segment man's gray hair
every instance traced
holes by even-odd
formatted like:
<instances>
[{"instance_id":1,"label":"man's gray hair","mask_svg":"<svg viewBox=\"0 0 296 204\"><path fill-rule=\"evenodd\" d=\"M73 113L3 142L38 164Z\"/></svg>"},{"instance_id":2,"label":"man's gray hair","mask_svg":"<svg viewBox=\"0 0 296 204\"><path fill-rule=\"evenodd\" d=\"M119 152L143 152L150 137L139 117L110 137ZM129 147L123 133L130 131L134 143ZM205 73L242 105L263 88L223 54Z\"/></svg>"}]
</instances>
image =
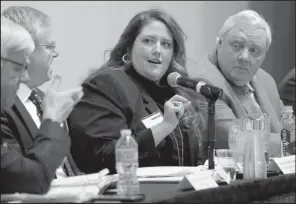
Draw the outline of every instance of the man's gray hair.
<instances>
[{"instance_id":1,"label":"man's gray hair","mask_svg":"<svg viewBox=\"0 0 296 204\"><path fill-rule=\"evenodd\" d=\"M260 15L256 12L252 10L245 10L238 12L238 13L231 16L226 19L219 33L217 40L217 42L221 40L222 40L223 36L224 36L232 29L238 24L244 21L248 21L252 23L253 23L253 25L261 28L265 30L267 38L267 50L266 48L267 51L270 45L271 45L272 39L271 29L269 25L261 15Z\"/></svg>"},{"instance_id":2,"label":"man's gray hair","mask_svg":"<svg viewBox=\"0 0 296 204\"><path fill-rule=\"evenodd\" d=\"M27 56L31 55L35 48L35 45L30 34L29 35L28 31L21 26L13 22L1 15L1 57L8 58L8 57L11 53L24 52L24 55L28 55Z\"/></svg>"},{"instance_id":3,"label":"man's gray hair","mask_svg":"<svg viewBox=\"0 0 296 204\"><path fill-rule=\"evenodd\" d=\"M51 23L49 16L42 12L34 8L33 8L26 6L12 6L2 11L2 15L16 23L21 25L31 34L34 41L38 40L39 34L42 30L42 28L46 28L50 27Z\"/></svg>"}]
</instances>

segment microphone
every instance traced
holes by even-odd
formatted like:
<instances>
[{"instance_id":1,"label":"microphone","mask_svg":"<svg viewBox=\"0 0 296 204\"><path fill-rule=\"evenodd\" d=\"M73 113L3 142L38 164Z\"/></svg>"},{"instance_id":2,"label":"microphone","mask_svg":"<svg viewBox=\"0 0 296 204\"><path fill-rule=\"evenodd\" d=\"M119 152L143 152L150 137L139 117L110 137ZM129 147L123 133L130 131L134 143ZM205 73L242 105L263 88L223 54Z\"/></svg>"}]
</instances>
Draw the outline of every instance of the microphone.
<instances>
[{"instance_id":1,"label":"microphone","mask_svg":"<svg viewBox=\"0 0 296 204\"><path fill-rule=\"evenodd\" d=\"M205 82L199 80L191 79L187 77L182 76L177 72L173 72L168 75L167 80L168 84L172 87L176 87L180 86L194 90L200 93L208 99L215 101L223 95L223 90L214 86L210 85Z\"/></svg>"}]
</instances>

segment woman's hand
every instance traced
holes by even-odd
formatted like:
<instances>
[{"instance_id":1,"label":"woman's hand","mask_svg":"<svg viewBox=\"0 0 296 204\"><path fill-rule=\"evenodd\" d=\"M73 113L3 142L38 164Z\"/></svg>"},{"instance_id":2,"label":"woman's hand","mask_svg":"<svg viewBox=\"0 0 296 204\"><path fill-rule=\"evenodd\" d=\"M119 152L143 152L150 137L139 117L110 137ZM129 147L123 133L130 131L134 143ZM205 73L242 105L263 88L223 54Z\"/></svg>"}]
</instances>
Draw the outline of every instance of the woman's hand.
<instances>
[{"instance_id":1,"label":"woman's hand","mask_svg":"<svg viewBox=\"0 0 296 204\"><path fill-rule=\"evenodd\" d=\"M185 98L179 95L175 95L164 104L164 117L162 122L152 127L151 128L155 143L155 147L156 146L170 134L175 128L178 124L180 119L183 115L184 111L191 102L189 101Z\"/></svg>"},{"instance_id":2,"label":"woman's hand","mask_svg":"<svg viewBox=\"0 0 296 204\"><path fill-rule=\"evenodd\" d=\"M184 112L184 111L191 102L185 98L179 95L175 95L164 104L164 118L163 122L168 124L168 125L172 126L173 129L172 130L176 127L179 122L180 118L183 116Z\"/></svg>"}]
</instances>

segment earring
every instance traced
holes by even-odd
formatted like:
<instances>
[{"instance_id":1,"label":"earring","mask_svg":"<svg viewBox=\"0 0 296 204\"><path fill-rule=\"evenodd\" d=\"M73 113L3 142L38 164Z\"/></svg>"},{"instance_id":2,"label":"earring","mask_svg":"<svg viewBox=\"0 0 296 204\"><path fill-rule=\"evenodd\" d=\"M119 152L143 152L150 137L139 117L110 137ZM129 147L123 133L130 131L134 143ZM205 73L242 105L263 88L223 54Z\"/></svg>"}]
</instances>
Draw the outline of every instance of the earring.
<instances>
[{"instance_id":1,"label":"earring","mask_svg":"<svg viewBox=\"0 0 296 204\"><path fill-rule=\"evenodd\" d=\"M223 40L219 37L217 37L216 40L216 45L220 45L222 41Z\"/></svg>"},{"instance_id":2,"label":"earring","mask_svg":"<svg viewBox=\"0 0 296 204\"><path fill-rule=\"evenodd\" d=\"M128 55L127 53L122 56L122 61L127 64L131 62L132 61L129 61L126 59Z\"/></svg>"}]
</instances>

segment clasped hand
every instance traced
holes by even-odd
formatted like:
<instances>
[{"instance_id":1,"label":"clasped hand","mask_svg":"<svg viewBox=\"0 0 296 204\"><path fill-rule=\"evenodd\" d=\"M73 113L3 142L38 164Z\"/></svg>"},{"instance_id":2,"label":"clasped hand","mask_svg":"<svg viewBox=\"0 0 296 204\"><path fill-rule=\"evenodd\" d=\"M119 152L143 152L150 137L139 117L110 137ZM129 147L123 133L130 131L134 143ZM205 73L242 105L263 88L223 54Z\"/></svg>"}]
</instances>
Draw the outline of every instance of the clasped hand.
<instances>
[{"instance_id":1,"label":"clasped hand","mask_svg":"<svg viewBox=\"0 0 296 204\"><path fill-rule=\"evenodd\" d=\"M44 106L43 115L43 120L48 119L52 120L54 122L62 123L63 121L67 119L73 108L76 104L82 97L83 95L83 91L82 86L77 86L76 88L63 92L59 92L57 91L60 85L61 80L61 76L55 75L49 88L49 89L45 95L43 101L43 108Z\"/></svg>"}]
</instances>

